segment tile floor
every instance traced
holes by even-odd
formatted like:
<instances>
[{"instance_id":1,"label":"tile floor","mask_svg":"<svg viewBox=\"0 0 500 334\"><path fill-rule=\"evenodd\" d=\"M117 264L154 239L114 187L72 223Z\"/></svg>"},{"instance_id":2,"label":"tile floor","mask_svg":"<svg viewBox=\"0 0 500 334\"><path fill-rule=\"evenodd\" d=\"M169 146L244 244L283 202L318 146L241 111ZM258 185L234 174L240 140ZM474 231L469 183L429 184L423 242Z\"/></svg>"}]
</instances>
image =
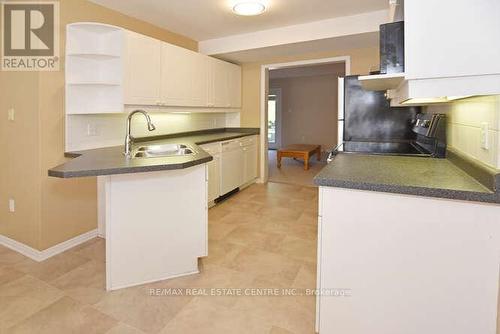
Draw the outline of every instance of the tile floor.
<instances>
[{"instance_id":1,"label":"tile floor","mask_svg":"<svg viewBox=\"0 0 500 334\"><path fill-rule=\"evenodd\" d=\"M0 246L0 333L114 333L118 334L137 333L198 333L305 334L314 333L315 298L310 296L195 296L179 295L151 295L150 291L168 291L172 288L194 288L217 289L280 288L314 289L316 279L316 240L317 188L271 183L265 185L253 185L209 211L209 257L200 260L201 274L110 292L105 291L104 239L95 239L39 264Z\"/></svg>"},{"instance_id":2,"label":"tile floor","mask_svg":"<svg viewBox=\"0 0 500 334\"><path fill-rule=\"evenodd\" d=\"M295 160L291 158L283 158L281 168L277 168L277 152L274 150L268 150L269 168L269 180L272 182L278 182L282 183L313 187L314 186L313 179L326 165L326 154L323 154L322 161L317 161L316 156L310 157L310 166L309 170L305 171L303 161L299 159Z\"/></svg>"}]
</instances>

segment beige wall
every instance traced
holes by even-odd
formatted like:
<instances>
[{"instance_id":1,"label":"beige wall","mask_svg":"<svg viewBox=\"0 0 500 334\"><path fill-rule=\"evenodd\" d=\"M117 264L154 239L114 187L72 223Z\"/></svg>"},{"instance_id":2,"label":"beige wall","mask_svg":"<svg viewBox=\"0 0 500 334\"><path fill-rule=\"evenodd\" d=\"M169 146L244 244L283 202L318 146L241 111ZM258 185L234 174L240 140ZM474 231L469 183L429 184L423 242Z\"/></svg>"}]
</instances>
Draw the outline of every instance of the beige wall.
<instances>
[{"instance_id":1,"label":"beige wall","mask_svg":"<svg viewBox=\"0 0 500 334\"><path fill-rule=\"evenodd\" d=\"M0 72L0 122L0 141L11 144L6 146L7 154L1 154L0 175L0 234L24 243L34 248L42 250L85 232L96 228L96 178L63 180L47 177L47 169L65 161L64 156L64 63L59 72L22 73L18 72ZM194 50L197 50L197 42L187 38L83 0L64 0L60 2L61 22L61 59L64 59L65 26L69 23L83 21L101 22L122 27ZM16 122L7 122L5 116L9 107L16 108ZM7 198L14 198L16 202L16 213L9 213L7 209Z\"/></svg>"},{"instance_id":2,"label":"beige wall","mask_svg":"<svg viewBox=\"0 0 500 334\"><path fill-rule=\"evenodd\" d=\"M297 143L310 144L321 144L323 151L336 146L337 140L338 112L338 77L344 74L344 65L339 63L338 70L338 74L332 74L294 77L275 79L270 79L269 88L279 88L281 91L281 147Z\"/></svg>"},{"instance_id":3,"label":"beige wall","mask_svg":"<svg viewBox=\"0 0 500 334\"><path fill-rule=\"evenodd\" d=\"M260 127L260 84L261 66L265 64L281 63L286 62L344 56L351 56L351 74L367 74L371 68L377 68L379 63L379 52L378 48L369 48L365 49L355 49L330 52L313 53L296 56L273 58L263 61L255 63L246 63L242 64L242 101L241 126Z\"/></svg>"},{"instance_id":4,"label":"beige wall","mask_svg":"<svg viewBox=\"0 0 500 334\"><path fill-rule=\"evenodd\" d=\"M355 49L330 52L311 53L298 56L283 57L266 59L265 61L242 64L242 96L241 127L260 127L260 108L261 102L260 98L261 70L262 65L269 64L291 62L295 61L347 56L351 57L351 65L350 74L368 74L371 68L379 68L379 48L366 48L364 49ZM259 167L261 164L261 154L259 154ZM266 136L265 132L260 135Z\"/></svg>"},{"instance_id":5,"label":"beige wall","mask_svg":"<svg viewBox=\"0 0 500 334\"><path fill-rule=\"evenodd\" d=\"M32 246L38 245L40 231L40 178L39 174L40 168L39 133L38 92L39 76L33 72L20 73L4 72L0 71L0 139L2 150L0 157L0 233ZM14 198L16 202L16 212L11 214L8 210L8 198ZM14 122L7 121L7 110L15 106L16 113Z\"/></svg>"}]
</instances>

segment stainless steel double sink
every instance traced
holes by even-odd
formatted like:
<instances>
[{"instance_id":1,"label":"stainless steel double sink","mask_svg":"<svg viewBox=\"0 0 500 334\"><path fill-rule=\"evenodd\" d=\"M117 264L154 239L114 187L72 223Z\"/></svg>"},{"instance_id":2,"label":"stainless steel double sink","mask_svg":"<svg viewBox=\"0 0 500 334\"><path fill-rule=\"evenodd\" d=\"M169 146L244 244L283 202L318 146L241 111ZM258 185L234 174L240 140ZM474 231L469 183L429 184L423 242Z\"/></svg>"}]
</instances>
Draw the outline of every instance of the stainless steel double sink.
<instances>
[{"instance_id":1,"label":"stainless steel double sink","mask_svg":"<svg viewBox=\"0 0 500 334\"><path fill-rule=\"evenodd\" d=\"M159 145L153 145L141 146L134 151L133 158L151 158L162 157L185 156L195 154L195 152L192 147L182 144L163 144Z\"/></svg>"}]
</instances>

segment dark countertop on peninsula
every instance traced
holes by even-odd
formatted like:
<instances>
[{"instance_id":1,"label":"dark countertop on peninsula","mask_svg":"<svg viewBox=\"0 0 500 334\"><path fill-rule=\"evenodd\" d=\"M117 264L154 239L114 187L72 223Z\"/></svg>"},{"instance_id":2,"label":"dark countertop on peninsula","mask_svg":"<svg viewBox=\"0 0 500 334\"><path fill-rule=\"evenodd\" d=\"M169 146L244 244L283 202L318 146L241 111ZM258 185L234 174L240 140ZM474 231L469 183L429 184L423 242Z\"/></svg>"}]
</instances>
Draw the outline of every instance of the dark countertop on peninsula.
<instances>
[{"instance_id":1,"label":"dark countertop on peninsula","mask_svg":"<svg viewBox=\"0 0 500 334\"><path fill-rule=\"evenodd\" d=\"M123 154L123 146L118 146L86 150L74 152L67 152L65 156L73 159L65 163L50 169L48 173L49 176L61 178L70 178L145 172L168 170L183 169L211 161L214 158L197 145L239 138L247 136L259 134L259 128L223 128L221 129L204 130L136 139L133 145L163 144L174 143L190 145L196 153L192 155L181 156L146 158L136 158L132 159L126 158Z\"/></svg>"},{"instance_id":2,"label":"dark countertop on peninsula","mask_svg":"<svg viewBox=\"0 0 500 334\"><path fill-rule=\"evenodd\" d=\"M314 179L315 185L404 194L421 196L492 203L500 203L500 194L498 190L498 175L496 176L497 186L490 188L486 186L447 159L424 158L420 157L373 155L359 154L351 154L339 153Z\"/></svg>"}]
</instances>

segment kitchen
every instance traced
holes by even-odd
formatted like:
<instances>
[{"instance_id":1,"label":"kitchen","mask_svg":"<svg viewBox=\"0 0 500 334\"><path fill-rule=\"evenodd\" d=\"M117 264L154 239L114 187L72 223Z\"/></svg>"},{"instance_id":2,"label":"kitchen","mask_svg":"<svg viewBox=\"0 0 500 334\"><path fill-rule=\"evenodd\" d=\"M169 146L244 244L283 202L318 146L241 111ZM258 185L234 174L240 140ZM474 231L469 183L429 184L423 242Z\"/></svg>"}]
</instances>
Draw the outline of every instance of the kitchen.
<instances>
[{"instance_id":1,"label":"kitchen","mask_svg":"<svg viewBox=\"0 0 500 334\"><path fill-rule=\"evenodd\" d=\"M1 197L10 206L2 213L1 244L32 259L1 249L0 262L7 278L1 289L12 305L1 314L8 328L25 331L49 316L76 316L89 307L102 325L101 332L137 329L146 332L212 332L235 329L252 333L365 332L420 332L495 333L497 326L499 231L498 180L499 79L498 46L488 43L498 35L498 4L488 0L476 5L456 3L451 15L446 1L438 5L406 0L404 4L404 72L367 75L379 62L379 25L403 20L403 2L360 2L349 9L317 3L340 13L322 22L317 30L300 19L278 28L270 23L262 27L270 32L263 37L235 23L232 36L209 34L203 28L185 27L184 34L199 35L196 41L157 27L166 13L144 5L144 12L131 15L132 0L119 9L117 2L72 0L60 3L60 27L61 71L40 72L1 72L2 91L8 93L0 106L9 113L1 125L4 142L17 142L16 148L6 148L2 185L7 185ZM348 56L351 74L357 74L365 90L387 93L392 108L419 108L436 117L421 118L408 133L435 134L436 143L447 142L446 158L337 153L315 180L319 189L266 183L265 76L269 66ZM264 297L229 300L207 297L176 299L148 296L143 291L148 287L176 286L186 287L288 287L352 290L349 298ZM49 286L53 297L26 306L26 315L13 314L23 297L11 294L15 285L28 282ZM445 16L482 18L472 32L453 21L443 29L441 20ZM85 282L68 290L85 273L84 266L99 266L99 279L91 290ZM201 18L200 10L175 2L177 14ZM242 19L261 19L283 8L270 1L261 15ZM61 315L52 309L70 304L70 314ZM317 43L306 37L309 28L315 30ZM141 311L134 312L130 300L140 301ZM445 118L447 137L443 140L441 130ZM36 110L35 117L21 110ZM32 153L19 158L19 150ZM197 315L203 319L193 323L192 316ZM83 253L101 260L82 258ZM295 50L286 45L300 43ZM467 67L467 59L478 59ZM353 22L370 22L370 27ZM460 31L462 44L455 40Z\"/></svg>"}]
</instances>

